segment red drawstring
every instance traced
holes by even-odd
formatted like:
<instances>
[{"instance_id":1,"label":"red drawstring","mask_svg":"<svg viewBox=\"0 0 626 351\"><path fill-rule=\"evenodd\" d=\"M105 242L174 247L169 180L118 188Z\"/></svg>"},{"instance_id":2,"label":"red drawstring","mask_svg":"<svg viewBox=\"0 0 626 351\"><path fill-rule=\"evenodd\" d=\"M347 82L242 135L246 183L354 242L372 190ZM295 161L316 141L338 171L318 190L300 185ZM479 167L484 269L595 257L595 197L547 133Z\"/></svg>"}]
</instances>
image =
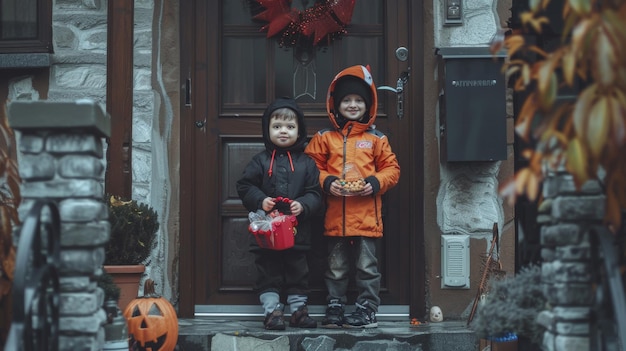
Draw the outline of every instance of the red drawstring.
<instances>
[{"instance_id":1,"label":"red drawstring","mask_svg":"<svg viewBox=\"0 0 626 351\"><path fill-rule=\"evenodd\" d=\"M271 177L273 173L273 166L276 150L273 150L269 168L268 173L269 177ZM287 153L289 160L292 172L295 172L295 170L290 152L288 151Z\"/></svg>"},{"instance_id":2,"label":"red drawstring","mask_svg":"<svg viewBox=\"0 0 626 351\"><path fill-rule=\"evenodd\" d=\"M269 177L271 177L273 173L273 167L274 159L276 151L277 150L273 150L272 155L268 172Z\"/></svg>"},{"instance_id":3,"label":"red drawstring","mask_svg":"<svg viewBox=\"0 0 626 351\"><path fill-rule=\"evenodd\" d=\"M287 153L291 167L292 172L296 172L295 171L293 164L292 158L290 152L288 151Z\"/></svg>"}]
</instances>

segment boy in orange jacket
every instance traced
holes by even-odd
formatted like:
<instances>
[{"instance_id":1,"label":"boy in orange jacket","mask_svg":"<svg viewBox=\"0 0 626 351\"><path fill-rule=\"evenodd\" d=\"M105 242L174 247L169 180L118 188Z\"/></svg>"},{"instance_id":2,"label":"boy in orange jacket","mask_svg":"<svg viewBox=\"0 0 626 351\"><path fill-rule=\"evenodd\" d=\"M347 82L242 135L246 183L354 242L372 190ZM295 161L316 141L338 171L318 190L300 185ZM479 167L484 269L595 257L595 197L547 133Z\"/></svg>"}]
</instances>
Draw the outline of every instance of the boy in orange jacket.
<instances>
[{"instance_id":1,"label":"boy in orange jacket","mask_svg":"<svg viewBox=\"0 0 626 351\"><path fill-rule=\"evenodd\" d=\"M333 128L322 130L315 134L304 151L314 160L320 172L320 183L326 195L326 210L324 235L328 237L328 265L324 280L328 290L326 314L321 323L322 327L332 328L341 327L373 328L378 326L376 315L380 301L379 293L381 276L377 268L376 241L383 236L383 226L381 214L382 195L398 183L400 174L400 167L385 135L374 129L377 107L377 92L368 66L355 65L347 68L338 73L330 84L327 96L327 112ZM344 315L349 273L352 264L356 269L356 284L358 292L354 313Z\"/></svg>"}]
</instances>

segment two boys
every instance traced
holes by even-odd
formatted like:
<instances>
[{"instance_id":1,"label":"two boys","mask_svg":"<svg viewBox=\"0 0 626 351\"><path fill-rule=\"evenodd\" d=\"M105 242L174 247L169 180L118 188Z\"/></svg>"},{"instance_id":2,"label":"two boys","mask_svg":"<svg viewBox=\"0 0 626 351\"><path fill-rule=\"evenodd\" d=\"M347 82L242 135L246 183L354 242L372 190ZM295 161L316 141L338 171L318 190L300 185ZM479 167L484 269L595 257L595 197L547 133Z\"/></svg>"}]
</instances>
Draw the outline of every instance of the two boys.
<instances>
[{"instance_id":1,"label":"two boys","mask_svg":"<svg viewBox=\"0 0 626 351\"><path fill-rule=\"evenodd\" d=\"M376 313L380 304L379 292L381 275L377 268L376 241L383 236L383 226L381 212L383 194L397 184L400 174L398 162L385 135L374 129L377 107L377 93L368 67L357 65L346 68L336 75L329 87L327 98L327 111L332 128L322 130L316 133L304 150L303 158L309 158L317 170L306 169L316 176L318 191L320 186L323 190L326 208L324 235L328 238L328 266L324 276L328 292L326 313L320 325L328 328L349 327L368 328L377 327ZM269 211L273 205L267 198L277 195L275 187L285 186L274 179L274 188L266 188L267 193L257 194L252 201L249 197L250 186L240 180L238 186L239 194L248 210L255 211L260 208ZM347 302L348 277L351 265L350 258L354 258L358 294L353 314L344 315L344 307ZM266 144L265 159L269 158L269 149L284 151L285 145L268 144L265 134L271 132L271 126L263 122ZM362 186L347 193L344 186L349 177L360 179ZM260 298L270 321L274 311L267 310L267 290L261 290ZM298 118L299 129L306 140L306 131L303 118ZM270 169L255 170L255 177L261 177L266 172L270 172L273 162L269 161ZM248 167L244 173L244 179L250 179ZM313 187L311 180L307 173L307 185ZM261 272L260 281L269 277ZM313 322L305 325L294 326L313 327ZM301 234L299 223L296 238ZM272 294L272 305L277 301ZM256 161L258 167L264 163ZM270 159L275 160L275 152ZM297 106L291 106L298 112ZM301 136L297 139L302 144ZM310 244L310 232L308 238Z\"/></svg>"}]
</instances>

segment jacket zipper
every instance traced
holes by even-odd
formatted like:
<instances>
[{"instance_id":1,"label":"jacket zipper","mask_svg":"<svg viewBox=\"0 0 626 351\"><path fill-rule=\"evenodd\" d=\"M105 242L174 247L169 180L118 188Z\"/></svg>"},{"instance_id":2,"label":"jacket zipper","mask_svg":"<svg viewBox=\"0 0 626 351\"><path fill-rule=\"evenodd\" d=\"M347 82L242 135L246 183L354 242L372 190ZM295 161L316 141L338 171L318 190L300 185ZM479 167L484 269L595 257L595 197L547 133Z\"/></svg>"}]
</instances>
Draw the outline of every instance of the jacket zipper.
<instances>
[{"instance_id":1,"label":"jacket zipper","mask_svg":"<svg viewBox=\"0 0 626 351\"><path fill-rule=\"evenodd\" d=\"M351 131L353 125L349 125L347 133L343 136L343 157L342 174L342 178L345 179L345 168L347 160L346 161L347 145L347 139ZM345 195L342 200L342 233L345 238L346 235L346 200Z\"/></svg>"}]
</instances>

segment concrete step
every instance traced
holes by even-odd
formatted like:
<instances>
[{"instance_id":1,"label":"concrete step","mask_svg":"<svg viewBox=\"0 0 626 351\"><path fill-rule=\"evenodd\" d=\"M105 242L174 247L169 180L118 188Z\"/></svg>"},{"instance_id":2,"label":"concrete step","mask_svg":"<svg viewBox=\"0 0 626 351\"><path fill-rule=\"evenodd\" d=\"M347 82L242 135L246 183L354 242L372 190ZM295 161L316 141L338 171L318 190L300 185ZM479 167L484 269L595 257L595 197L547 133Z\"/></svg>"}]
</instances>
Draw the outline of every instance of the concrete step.
<instances>
[{"instance_id":1,"label":"concrete step","mask_svg":"<svg viewBox=\"0 0 626 351\"><path fill-rule=\"evenodd\" d=\"M248 321L239 321L196 318L179 320L178 351L349 351L381 351L385 350L402 351L479 351L479 341L475 333L466 327L466 321L446 321L439 323L423 323L414 327L409 322L379 321L379 328L363 329L327 329L323 328L307 329L288 328L284 331L268 331L264 329L260 320Z\"/></svg>"}]
</instances>

